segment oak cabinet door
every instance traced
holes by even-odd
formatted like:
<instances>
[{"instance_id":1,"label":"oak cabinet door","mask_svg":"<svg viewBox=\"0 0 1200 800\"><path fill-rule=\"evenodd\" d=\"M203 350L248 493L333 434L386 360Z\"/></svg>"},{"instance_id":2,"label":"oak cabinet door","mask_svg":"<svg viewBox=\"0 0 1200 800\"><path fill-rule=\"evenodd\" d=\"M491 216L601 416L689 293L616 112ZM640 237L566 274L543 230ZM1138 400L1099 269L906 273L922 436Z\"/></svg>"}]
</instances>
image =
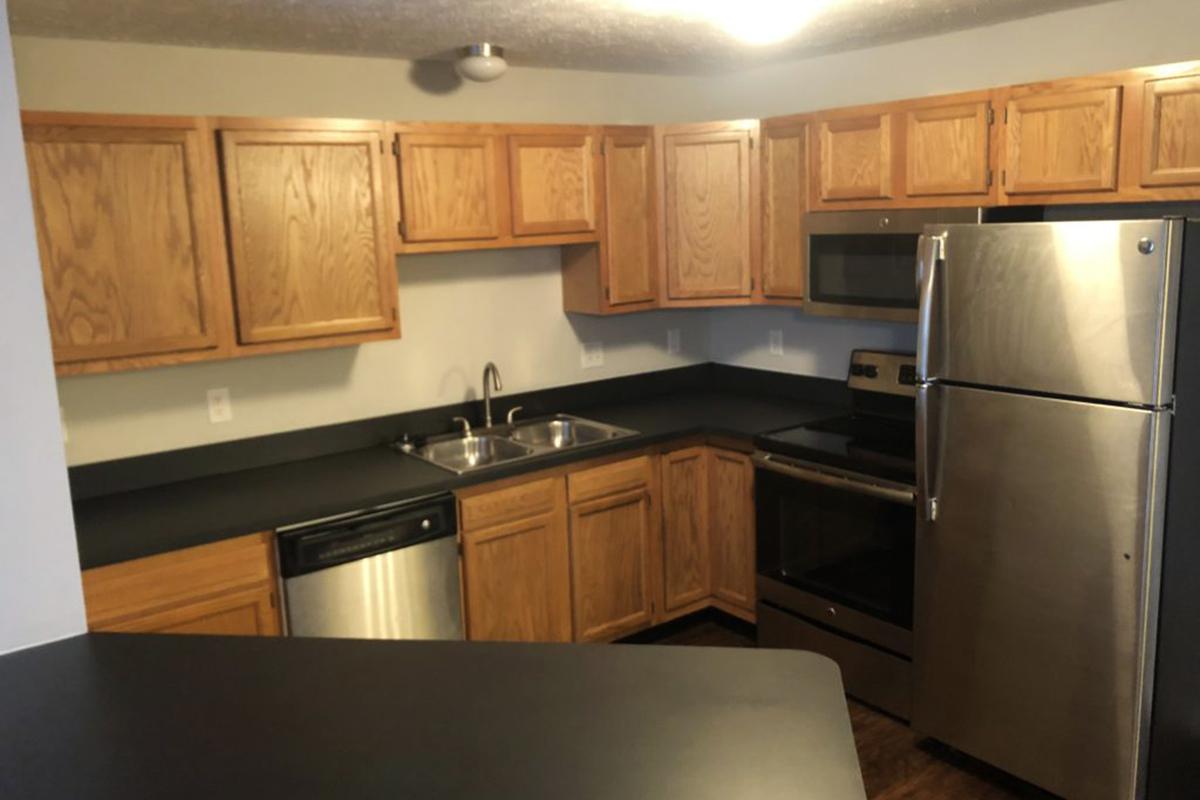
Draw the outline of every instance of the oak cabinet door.
<instances>
[{"instance_id":1,"label":"oak cabinet door","mask_svg":"<svg viewBox=\"0 0 1200 800\"><path fill-rule=\"evenodd\" d=\"M709 466L711 553L712 584L715 597L752 613L755 606L755 540L754 469L749 457L744 454L711 448Z\"/></svg>"},{"instance_id":2,"label":"oak cabinet door","mask_svg":"<svg viewBox=\"0 0 1200 800\"><path fill-rule=\"evenodd\" d=\"M93 124L25 124L24 134L49 324L55 361L60 364L211 349L223 344L225 327L217 319L229 320L228 299L216 297L217 280L225 268L219 215L216 208L215 160L200 120L158 120L150 127L117 118Z\"/></svg>"},{"instance_id":3,"label":"oak cabinet door","mask_svg":"<svg viewBox=\"0 0 1200 800\"><path fill-rule=\"evenodd\" d=\"M504 176L497 153L499 136L486 134L401 133L397 136L402 212L402 237L407 242L420 242L496 239L503 234L501 208Z\"/></svg>"},{"instance_id":4,"label":"oak cabinet door","mask_svg":"<svg viewBox=\"0 0 1200 800\"><path fill-rule=\"evenodd\" d=\"M893 197L892 176L892 114L880 113L860 116L820 119L817 124L817 174L818 198L823 201L841 201L887 199Z\"/></svg>"},{"instance_id":5,"label":"oak cabinet door","mask_svg":"<svg viewBox=\"0 0 1200 800\"><path fill-rule=\"evenodd\" d=\"M1144 90L1143 148L1141 185L1146 187L1165 186L1183 186L1200 184L1200 75L1184 76L1147 81Z\"/></svg>"},{"instance_id":6,"label":"oak cabinet door","mask_svg":"<svg viewBox=\"0 0 1200 800\"><path fill-rule=\"evenodd\" d=\"M493 640L538 642L557 641L564 642L572 640L570 597L570 564L566 512L561 507L555 512L463 534L463 572L467 635L470 640Z\"/></svg>"},{"instance_id":7,"label":"oak cabinet door","mask_svg":"<svg viewBox=\"0 0 1200 800\"><path fill-rule=\"evenodd\" d=\"M650 625L653 618L651 567L653 539L658 527L653 524L651 496L648 489L639 489L571 506L570 514L570 542L574 628L576 641L594 641L607 640Z\"/></svg>"},{"instance_id":8,"label":"oak cabinet door","mask_svg":"<svg viewBox=\"0 0 1200 800\"><path fill-rule=\"evenodd\" d=\"M1096 89L1038 93L1008 100L1005 127L1006 151L1004 188L1007 195L1064 192L1114 191L1117 187L1118 135L1121 95L1120 86Z\"/></svg>"},{"instance_id":9,"label":"oak cabinet door","mask_svg":"<svg viewBox=\"0 0 1200 800\"><path fill-rule=\"evenodd\" d=\"M953 195L983 195L989 192L989 105L986 101L954 105L934 106L910 110L906 114L906 175L905 194L910 197Z\"/></svg>"},{"instance_id":10,"label":"oak cabinet door","mask_svg":"<svg viewBox=\"0 0 1200 800\"><path fill-rule=\"evenodd\" d=\"M101 631L176 634L237 635L250 636L279 636L281 629L274 589L269 584L241 591L228 593L152 613L135 619L96 628Z\"/></svg>"},{"instance_id":11,"label":"oak cabinet door","mask_svg":"<svg viewBox=\"0 0 1200 800\"><path fill-rule=\"evenodd\" d=\"M655 165L653 136L648 135L606 135L603 148L606 206L606 252L608 305L616 305L653 301L657 295Z\"/></svg>"},{"instance_id":12,"label":"oak cabinet door","mask_svg":"<svg viewBox=\"0 0 1200 800\"><path fill-rule=\"evenodd\" d=\"M692 447L668 453L661 457L663 518L662 546L664 611L670 612L708 598L711 592L708 489L708 461L705 447Z\"/></svg>"},{"instance_id":13,"label":"oak cabinet door","mask_svg":"<svg viewBox=\"0 0 1200 800\"><path fill-rule=\"evenodd\" d=\"M667 287L669 297L675 299L745 297L750 294L752 275L751 244L751 172L750 149L752 132L741 127L724 131L664 135Z\"/></svg>"},{"instance_id":14,"label":"oak cabinet door","mask_svg":"<svg viewBox=\"0 0 1200 800\"><path fill-rule=\"evenodd\" d=\"M519 236L576 233L596 230L596 199L594 137L589 134L512 134L508 136L513 234Z\"/></svg>"},{"instance_id":15,"label":"oak cabinet door","mask_svg":"<svg viewBox=\"0 0 1200 800\"><path fill-rule=\"evenodd\" d=\"M394 259L387 227L387 203L383 194L381 163L382 139L380 130L249 130L222 129L225 192L240 342L245 345L389 330L395 326Z\"/></svg>"},{"instance_id":16,"label":"oak cabinet door","mask_svg":"<svg viewBox=\"0 0 1200 800\"><path fill-rule=\"evenodd\" d=\"M763 129L762 142L763 178L763 241L762 290L765 297L801 300L804 296L807 254L807 245L804 222L807 205L807 126L799 125Z\"/></svg>"}]
</instances>

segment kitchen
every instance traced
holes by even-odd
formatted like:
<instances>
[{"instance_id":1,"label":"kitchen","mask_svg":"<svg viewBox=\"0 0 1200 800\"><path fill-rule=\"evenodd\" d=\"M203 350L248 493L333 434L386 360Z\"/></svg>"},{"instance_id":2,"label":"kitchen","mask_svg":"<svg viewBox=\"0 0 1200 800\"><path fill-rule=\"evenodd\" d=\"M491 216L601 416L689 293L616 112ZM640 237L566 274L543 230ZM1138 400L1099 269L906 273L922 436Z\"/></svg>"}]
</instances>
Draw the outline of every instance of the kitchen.
<instances>
[{"instance_id":1,"label":"kitchen","mask_svg":"<svg viewBox=\"0 0 1200 800\"><path fill-rule=\"evenodd\" d=\"M925 638L918 623L957 582L940 573L921 583L922 531L963 512L917 467L944 464L975 438L964 429L933 459L894 431L915 428L922 385L943 383L922 401L942 421L955 382L1139 406L1147 415L1172 406L1169 375L1133 375L1111 393L1096 373L1071 384L963 373L931 310L973 302L930 277L926 319L918 325L915 273L949 275L971 213L993 231L1034 221L1186 217L1199 194L1188 148L1195 67L1190 42L1170 31L1139 37L1143 5L1110 2L1067 11L1034 2L1010 20L949 32L813 57L794 75L783 62L697 77L634 48L611 56L636 72L587 71L587 46L535 67L506 40L515 66L493 83L454 79L450 65L381 58L379 40L332 26L328 45L283 47L228 19L192 41L207 6L197 2L189 21L48 12L11 1L16 77L42 237L57 178L90 173L59 170L54 151L120 141L133 129L186 154L189 192L138 210L138 217L172 225L171 210L191 215L199 290L151 283L156 309L122 331L91 283L72 284L75 253L96 241L54 238L46 291L59 376L55 447L65 447L89 628L200 631L217 614L224 631L273 633L367 618L323 572L298 543L351 533L368 553L442 550L441 556L333 561L388 566L420 585L419 598L459 596L465 638L587 642L668 635L693 622L750 642L825 653L840 663L842 680L877 725L912 719L915 729L1067 796L1169 796L1190 767L1187 703L1154 703L1166 745L1133 775L1092 770L1112 795L1079 783L1079 764L1009 746L1034 734L1013 719L997 743L904 704L932 690L905 672L925 647L944 692L975 680L974 698L991 708L1012 698L980 689L987 676L941 660L963 641L962 621L941 616ZM915 619L892 615L880 636L854 624L864 605L840 590L812 609L765 575L768 544L788 523L765 527L770 492L778 503L809 499L783 516L844 521L836 536L877 510L914 528L906 551L901 523L887 565L916 560ZM318 281L280 308L262 242L279 235L261 183L295 150L328 145L328 160L370 205L352 209L373 245L352 251L360 293ZM1129 318L1169 328L1183 224L1161 222L1131 239L1163 271L1156 287L1123 286ZM1022 151L1058 123L1102 142L1092 175L1054 182L1052 163ZM800 492L781 469L799 456L825 480L837 470L872 476L870 492ZM1160 646L1173 642L1182 661L1160 660L1159 687L1187 677L1187 629L1164 593ZM1153 640L1153 625L1133 621L1154 606L1142 597L1097 622L1122 619L1120 653ZM1172 359L1132 332L1111 350L1148 374ZM952 186L914 148L945 154L947 132L971 144ZM1150 535L1142 550L1116 553L1151 591L1160 539ZM971 56L1015 39L1040 60L1011 67ZM1090 584L1108 565L1081 560L1082 572L1052 576L1128 596L1133 581ZM1126 680L1133 658L1093 661L1089 681ZM863 283L854 258L910 276L913 282ZM1112 730L1133 731L1150 709L1124 697ZM1056 319L1034 352L1053 362L1050 342L1077 326ZM167 342L112 341L158 324L171 329ZM438 444L443 465L501 461L460 474L418 457ZM393 637L429 614L371 620ZM1140 750L1099 725L1094 748ZM1112 444L1127 460L1167 432ZM1165 484L1134 478L1124 510ZM1072 245L1126 236L1108 225L1077 236ZM466 187L445 178L446 165L481 170ZM327 243L298 234L297 264ZM1174 414L1186 413L1185 371L1176 375ZM409 548L372 540L379 520ZM846 298L834 284L849 279L873 297ZM324 593L297 619L303 585ZM773 623L781 609L819 632ZM1162 14L1189 19L1186 4L1160 2ZM319 316L340 303L351 312L332 324ZM1014 572L1035 601L1038 576ZM139 253L176 240L138 237ZM1043 608L1078 623L1078 606ZM1007 328L1012 321L981 315L979 325ZM1175 130L1155 114L1185 114ZM320 18L298 16L279 36ZM1056 90L1082 102L1055 107ZM1043 702L1065 687L1042 685Z\"/></svg>"}]
</instances>

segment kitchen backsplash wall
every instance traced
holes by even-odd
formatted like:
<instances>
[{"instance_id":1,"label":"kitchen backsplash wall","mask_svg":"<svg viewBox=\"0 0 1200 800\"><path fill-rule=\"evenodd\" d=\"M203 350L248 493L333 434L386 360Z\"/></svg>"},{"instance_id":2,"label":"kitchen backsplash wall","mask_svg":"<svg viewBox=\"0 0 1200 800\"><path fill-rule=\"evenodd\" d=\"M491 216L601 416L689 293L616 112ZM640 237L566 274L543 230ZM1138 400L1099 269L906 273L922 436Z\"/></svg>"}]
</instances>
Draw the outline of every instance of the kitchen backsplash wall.
<instances>
[{"instance_id":1,"label":"kitchen backsplash wall","mask_svg":"<svg viewBox=\"0 0 1200 800\"><path fill-rule=\"evenodd\" d=\"M240 51L19 37L13 41L21 101L26 108L112 112L332 116L402 119L644 123L760 116L992 86L1200 57L1192 32L1200 27L1200 5L1166 0L1125 0L927 39L718 76L660 76L514 68L497 83L453 85L445 68L395 60ZM557 249L405 257L399 260L403 338L396 343L59 380L69 464L80 464L378 415L462 400L479 391L479 373L487 359L499 363L509 392L706 361L838 378L853 347L912 349L913 326L818 319L791 311L766 308L641 314L605 319L563 315ZM209 423L204 393L213 387L230 387L234 416L230 423ZM585 341L603 342L605 366L583 371L579 351ZM683 348L678 356L666 353L666 329L680 328ZM771 329L783 332L783 356L771 355L767 341Z\"/></svg>"}]
</instances>

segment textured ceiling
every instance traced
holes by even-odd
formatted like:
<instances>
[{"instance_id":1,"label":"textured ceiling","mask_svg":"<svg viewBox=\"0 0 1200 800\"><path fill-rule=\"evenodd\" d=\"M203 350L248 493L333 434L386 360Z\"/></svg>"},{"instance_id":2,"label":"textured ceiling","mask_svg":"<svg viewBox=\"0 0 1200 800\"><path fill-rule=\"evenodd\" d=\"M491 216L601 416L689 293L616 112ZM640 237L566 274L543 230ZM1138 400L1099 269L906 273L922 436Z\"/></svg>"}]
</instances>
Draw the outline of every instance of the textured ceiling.
<instances>
[{"instance_id":1,"label":"textured ceiling","mask_svg":"<svg viewBox=\"0 0 1200 800\"><path fill-rule=\"evenodd\" d=\"M308 0L8 0L11 28L16 34L285 51L333 53L419 59L447 57L458 45L485 40L505 46L510 63L533 66L662 73L704 73L893 42L1102 2L1098 0L815 0L822 6L800 31L781 42L758 46L743 44L697 10L713 0ZM773 7L794 7L814 0L714 0L725 13L733 8L742 22ZM693 9L667 13L664 8Z\"/></svg>"}]
</instances>

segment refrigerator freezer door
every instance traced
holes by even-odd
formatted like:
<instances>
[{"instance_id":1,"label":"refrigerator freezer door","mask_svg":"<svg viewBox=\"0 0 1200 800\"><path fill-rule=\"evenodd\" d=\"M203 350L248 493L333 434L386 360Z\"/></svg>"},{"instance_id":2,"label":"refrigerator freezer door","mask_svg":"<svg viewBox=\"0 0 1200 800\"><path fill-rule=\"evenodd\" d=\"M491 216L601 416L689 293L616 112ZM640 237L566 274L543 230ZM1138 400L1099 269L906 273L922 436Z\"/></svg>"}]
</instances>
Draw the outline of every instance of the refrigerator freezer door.
<instances>
[{"instance_id":1,"label":"refrigerator freezer door","mask_svg":"<svg viewBox=\"0 0 1200 800\"><path fill-rule=\"evenodd\" d=\"M923 505L917 533L914 633L914 728L1065 797L1131 800L1140 781L1153 651L1169 413L934 384L922 388L917 401L929 444L922 464L922 491L937 502Z\"/></svg>"},{"instance_id":2,"label":"refrigerator freezer door","mask_svg":"<svg viewBox=\"0 0 1200 800\"><path fill-rule=\"evenodd\" d=\"M921 376L928 379L1154 406L1171 403L1175 311L1183 224L1178 220L1153 220L929 226L926 237L944 234L942 247L922 247ZM944 252L944 261L925 265L929 252Z\"/></svg>"}]
</instances>

